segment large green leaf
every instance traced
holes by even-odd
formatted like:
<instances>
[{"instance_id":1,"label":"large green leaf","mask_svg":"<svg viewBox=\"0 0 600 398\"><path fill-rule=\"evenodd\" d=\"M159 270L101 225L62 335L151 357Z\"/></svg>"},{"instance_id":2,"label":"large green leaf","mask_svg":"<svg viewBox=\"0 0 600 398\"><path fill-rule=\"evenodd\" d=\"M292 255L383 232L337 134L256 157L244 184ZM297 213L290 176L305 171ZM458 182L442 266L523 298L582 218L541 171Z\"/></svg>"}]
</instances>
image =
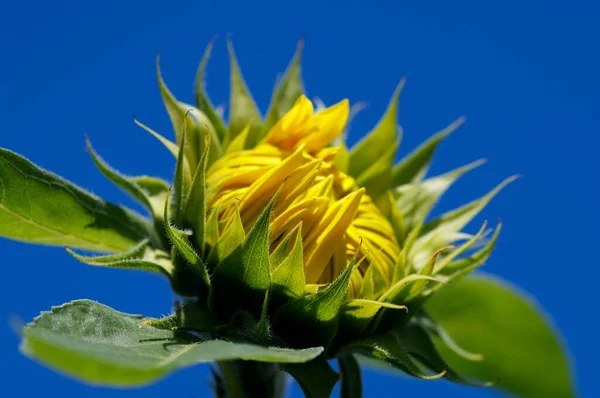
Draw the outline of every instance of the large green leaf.
<instances>
[{"instance_id":1,"label":"large green leaf","mask_svg":"<svg viewBox=\"0 0 600 398\"><path fill-rule=\"evenodd\" d=\"M440 290L425 305L426 310L434 320L444 328L460 347L483 355L483 361L468 361L440 343L441 354L458 373L482 380L488 380L500 377L497 387L523 397L574 397L574 391L566 353L556 332L537 305L517 290L496 278L485 276L474 276Z\"/></svg>"},{"instance_id":2,"label":"large green leaf","mask_svg":"<svg viewBox=\"0 0 600 398\"><path fill-rule=\"evenodd\" d=\"M128 209L107 202L79 188L73 184L49 172L38 167L26 159L8 150L0 148L0 235L17 240L40 244L66 246L90 250L111 252L124 250L149 236L154 243L158 240L149 221Z\"/></svg>"},{"instance_id":3,"label":"large green leaf","mask_svg":"<svg viewBox=\"0 0 600 398\"><path fill-rule=\"evenodd\" d=\"M252 345L219 340L201 340L191 335L182 335L148 326L140 327L143 317L118 312L108 307L89 300L77 300L43 313L24 329L21 350L26 354L57 370L92 384L120 386L132 386L150 383L177 369L205 362L240 359L257 361L286 363L305 362L317 357L322 351L320 347L298 350Z\"/></svg>"}]
</instances>

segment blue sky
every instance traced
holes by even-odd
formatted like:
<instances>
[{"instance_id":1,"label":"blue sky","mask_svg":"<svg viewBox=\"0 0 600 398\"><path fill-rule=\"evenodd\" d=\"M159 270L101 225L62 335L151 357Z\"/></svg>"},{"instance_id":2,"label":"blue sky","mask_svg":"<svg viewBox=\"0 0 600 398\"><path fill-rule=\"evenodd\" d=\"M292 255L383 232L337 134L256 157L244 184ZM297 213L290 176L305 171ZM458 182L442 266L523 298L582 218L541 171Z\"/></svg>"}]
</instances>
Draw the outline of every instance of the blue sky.
<instances>
[{"instance_id":1,"label":"blue sky","mask_svg":"<svg viewBox=\"0 0 600 398\"><path fill-rule=\"evenodd\" d=\"M594 379L596 363L590 346L596 337L593 309L598 271L595 249L599 242L597 201L600 88L598 49L600 6L590 1L572 1L563 7L540 1L479 2L327 0L296 3L216 1L44 2L0 2L0 145L19 152L40 165L110 200L134 207L134 203L102 178L84 150L84 133L88 133L96 149L117 169L130 174L146 173L170 178L174 161L167 152L130 121L132 116L169 135L169 119L163 110L155 80L154 59L160 51L165 81L179 98L192 103L193 76L205 45L215 34L220 35L208 69L208 90L215 104L226 103L228 96L228 69L224 38L231 34L246 80L264 113L276 75L284 70L299 38L305 38L304 77L308 94L332 104L342 98L369 103L353 124L350 137L355 142L378 120L399 78L409 77L401 100L400 121L404 129L401 155L464 113L469 121L443 144L431 169L435 174L485 156L489 163L461 180L446 196L437 212L478 197L508 175L518 173L524 176L495 199L469 229L474 232L481 221L502 219L505 225L495 252L483 270L500 275L530 292L559 326L576 365L577 385L582 397L600 394ZM33 247L0 239L3 271L0 292L0 320L15 314L27 320L51 306L86 296L120 310L156 316L170 312L172 296L166 283L153 275L84 267L59 248ZM119 391L88 388L35 364L17 353L18 340L4 321L0 322L3 386L10 395L35 396L58 390L63 396L116 397L202 396L208 392L206 366L188 369L168 377L150 389ZM368 398L392 393L476 397L497 397L493 391L469 389L447 383L397 379L367 371L365 378Z\"/></svg>"}]
</instances>

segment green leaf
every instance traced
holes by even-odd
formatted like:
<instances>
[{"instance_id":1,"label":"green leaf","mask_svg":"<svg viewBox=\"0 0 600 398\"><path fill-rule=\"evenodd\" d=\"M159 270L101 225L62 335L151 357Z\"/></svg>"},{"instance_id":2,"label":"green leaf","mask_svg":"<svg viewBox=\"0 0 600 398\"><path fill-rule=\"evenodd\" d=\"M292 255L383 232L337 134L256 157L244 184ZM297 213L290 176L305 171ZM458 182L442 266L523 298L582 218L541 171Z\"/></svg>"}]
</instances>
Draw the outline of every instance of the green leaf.
<instances>
[{"instance_id":1,"label":"green leaf","mask_svg":"<svg viewBox=\"0 0 600 398\"><path fill-rule=\"evenodd\" d=\"M271 276L269 258L269 225L272 208L277 196L276 194L271 200L250 230L243 243L238 247L216 267L213 280L214 303L218 309L217 312L224 314L232 314L238 310L245 309L252 313L258 314L261 310L265 293L271 287Z\"/></svg>"},{"instance_id":2,"label":"green leaf","mask_svg":"<svg viewBox=\"0 0 600 398\"><path fill-rule=\"evenodd\" d=\"M262 139L268 132L292 107L298 98L304 93L304 89L301 76L301 59L304 43L300 39L293 57L281 81L276 84L266 116L261 135L258 139Z\"/></svg>"},{"instance_id":3,"label":"green leaf","mask_svg":"<svg viewBox=\"0 0 600 398\"><path fill-rule=\"evenodd\" d=\"M132 177L122 175L105 162L94 150L87 136L85 138L87 148L91 155L94 162L105 177L143 204L152 214L156 218L162 219L162 210L167 197L169 188L167 183L159 179L146 176Z\"/></svg>"},{"instance_id":4,"label":"green leaf","mask_svg":"<svg viewBox=\"0 0 600 398\"><path fill-rule=\"evenodd\" d=\"M345 355L337 359L340 367L341 379L341 398L362 398L362 389L361 370L358 363L353 355Z\"/></svg>"},{"instance_id":5,"label":"green leaf","mask_svg":"<svg viewBox=\"0 0 600 398\"><path fill-rule=\"evenodd\" d=\"M430 138L415 150L400 161L394 168L392 172L391 183L392 187L397 187L401 185L418 182L425 176L434 153L437 147L443 139L463 124L465 120L465 117L460 117L448 126Z\"/></svg>"},{"instance_id":6,"label":"green leaf","mask_svg":"<svg viewBox=\"0 0 600 398\"><path fill-rule=\"evenodd\" d=\"M402 79L396 88L391 100L385 113L378 123L376 127L370 132L351 150L349 159L348 174L353 177L357 178L392 147L398 145L398 125L397 121L398 105L398 99L406 79Z\"/></svg>"},{"instance_id":7,"label":"green leaf","mask_svg":"<svg viewBox=\"0 0 600 398\"><path fill-rule=\"evenodd\" d=\"M138 244L125 251L115 254L99 256L84 256L76 253L68 247L66 249L70 254L78 260L88 265L112 268L134 269L150 271L160 273L170 278L173 273L173 265L168 254L164 252L152 249L149 245L148 239L142 241Z\"/></svg>"},{"instance_id":8,"label":"green leaf","mask_svg":"<svg viewBox=\"0 0 600 398\"><path fill-rule=\"evenodd\" d=\"M291 297L299 297L304 294L305 282L304 266L303 253L302 238L300 233L297 233L294 245L291 251L285 260L275 267L271 277L274 290L282 293L283 295Z\"/></svg>"},{"instance_id":9,"label":"green leaf","mask_svg":"<svg viewBox=\"0 0 600 398\"><path fill-rule=\"evenodd\" d=\"M88 250L112 252L124 250L149 237L154 244L158 239L150 222L136 213L105 201L79 188L73 184L49 172L38 167L26 159L8 150L0 148L0 236L26 242L50 245L69 246Z\"/></svg>"},{"instance_id":10,"label":"green leaf","mask_svg":"<svg viewBox=\"0 0 600 398\"><path fill-rule=\"evenodd\" d=\"M354 258L349 266L326 288L314 294L303 296L284 305L276 312L273 320L274 330L282 336L286 342L294 346L311 346L316 344L327 348L335 335L338 328L340 307L346 298L352 272L356 264Z\"/></svg>"},{"instance_id":11,"label":"green leaf","mask_svg":"<svg viewBox=\"0 0 600 398\"><path fill-rule=\"evenodd\" d=\"M318 356L324 350L320 347L303 350L295 350L230 342L216 339L204 341L193 335L178 334L148 326L139 327L143 320L141 316L120 313L108 307L89 300L77 300L43 313L24 329L24 339L21 346L22 352L54 369L88 383L96 385L127 386L137 386L151 383L180 368L207 362L237 359L280 363L308 361Z\"/></svg>"},{"instance_id":12,"label":"green leaf","mask_svg":"<svg viewBox=\"0 0 600 398\"><path fill-rule=\"evenodd\" d=\"M479 160L435 177L430 178L420 183L402 185L395 190L396 204L402 215L407 229L411 230L421 223L423 223L430 212L439 199L449 188L456 180L466 173L483 164L485 160Z\"/></svg>"},{"instance_id":13,"label":"green leaf","mask_svg":"<svg viewBox=\"0 0 600 398\"><path fill-rule=\"evenodd\" d=\"M293 363L281 364L282 370L293 376L303 390L305 397L310 398L319 398L330 397L333 388L339 379L339 375L334 371L325 359L321 358L317 358L309 362L292 364Z\"/></svg>"},{"instance_id":14,"label":"green leaf","mask_svg":"<svg viewBox=\"0 0 600 398\"><path fill-rule=\"evenodd\" d=\"M195 99L197 108L205 114L212 124L219 139L219 142L223 144L228 142L229 137L227 128L215 110L204 88L204 74L214 43L213 39L207 46L196 74L195 89Z\"/></svg>"},{"instance_id":15,"label":"green leaf","mask_svg":"<svg viewBox=\"0 0 600 398\"><path fill-rule=\"evenodd\" d=\"M262 120L260 112L246 85L236 58L231 40L227 40L227 44L229 53L231 73L231 88L230 101L229 124L230 139L234 139L247 125L251 125L251 130L248 139L251 146L255 145L258 141L258 137L260 133Z\"/></svg>"},{"instance_id":16,"label":"green leaf","mask_svg":"<svg viewBox=\"0 0 600 398\"><path fill-rule=\"evenodd\" d=\"M566 353L553 326L547 319L539 306L517 289L494 277L480 275L470 277L438 292L424 305L428 314L450 334L457 344L471 352L481 353L484 360L475 362L466 360L439 343L439 348L445 360L461 374L481 380L488 380L500 377L497 387L522 397L543 397L547 398L560 397L575 397L573 382Z\"/></svg>"}]
</instances>

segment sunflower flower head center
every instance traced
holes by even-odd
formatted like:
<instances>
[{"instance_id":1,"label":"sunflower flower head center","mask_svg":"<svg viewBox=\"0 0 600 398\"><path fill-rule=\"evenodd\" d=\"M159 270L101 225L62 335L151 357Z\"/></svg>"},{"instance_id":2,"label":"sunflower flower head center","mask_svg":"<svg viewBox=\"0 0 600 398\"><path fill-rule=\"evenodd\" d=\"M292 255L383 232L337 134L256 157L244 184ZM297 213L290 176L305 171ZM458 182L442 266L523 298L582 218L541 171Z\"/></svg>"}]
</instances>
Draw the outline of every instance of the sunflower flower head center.
<instances>
[{"instance_id":1,"label":"sunflower flower head center","mask_svg":"<svg viewBox=\"0 0 600 398\"><path fill-rule=\"evenodd\" d=\"M276 192L278 196L272 211L270 226L270 247L272 253L296 234L301 234L305 277L308 291L330 283L348 266L355 255L361 260L360 265L353 273L349 291L349 297L361 296L363 277L370 267L376 267L388 287L400 249L392 227L362 187L357 186L355 180L337 169L333 164L340 147L330 145L342 134L348 119L349 111L348 101L344 100L330 107L315 113L313 103L302 95L294 105L269 131L261 143L254 147L229 153L217 161L208 171L207 180L208 189L214 193L207 204L211 212L217 212L220 234L224 234L238 214L247 233Z\"/></svg>"}]
</instances>

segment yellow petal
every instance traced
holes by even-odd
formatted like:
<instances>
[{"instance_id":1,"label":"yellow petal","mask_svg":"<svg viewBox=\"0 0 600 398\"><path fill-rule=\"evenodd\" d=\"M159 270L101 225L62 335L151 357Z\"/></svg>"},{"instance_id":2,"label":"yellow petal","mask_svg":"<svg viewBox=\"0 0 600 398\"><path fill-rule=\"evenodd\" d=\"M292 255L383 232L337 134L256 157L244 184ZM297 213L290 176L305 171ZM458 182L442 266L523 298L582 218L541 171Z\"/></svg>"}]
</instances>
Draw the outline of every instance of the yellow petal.
<instances>
[{"instance_id":1,"label":"yellow petal","mask_svg":"<svg viewBox=\"0 0 600 398\"><path fill-rule=\"evenodd\" d=\"M312 118L311 123L310 134L298 141L297 145L305 144L307 152L315 152L334 141L342 132L348 119L349 111L349 101L345 99L334 105L319 112Z\"/></svg>"}]
</instances>

